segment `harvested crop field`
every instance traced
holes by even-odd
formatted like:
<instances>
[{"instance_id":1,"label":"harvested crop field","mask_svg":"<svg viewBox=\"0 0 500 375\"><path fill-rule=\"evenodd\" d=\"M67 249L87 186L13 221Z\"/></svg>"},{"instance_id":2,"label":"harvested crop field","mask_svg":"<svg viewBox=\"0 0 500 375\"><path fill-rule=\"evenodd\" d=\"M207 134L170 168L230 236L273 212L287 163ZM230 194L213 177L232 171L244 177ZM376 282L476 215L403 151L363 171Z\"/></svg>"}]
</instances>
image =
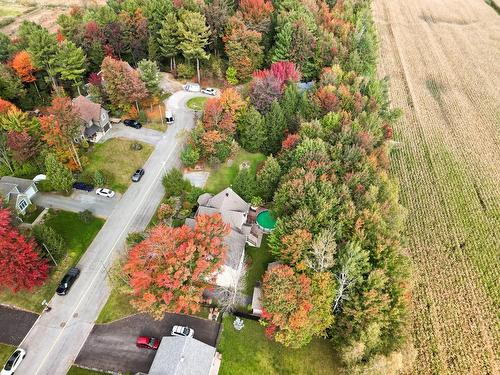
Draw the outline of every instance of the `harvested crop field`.
<instances>
[{"instance_id":1,"label":"harvested crop field","mask_svg":"<svg viewBox=\"0 0 500 375\"><path fill-rule=\"evenodd\" d=\"M407 231L409 252L414 263L415 277L412 336L418 355L412 374L498 374L500 370L498 355L500 348L499 326L500 290L498 283L500 267L500 40L500 16L482 0L420 0L414 1L374 0L373 11L380 41L379 74L390 78L390 96L394 106L403 109L404 115L395 127L395 140L400 142L393 154L393 171L400 181L402 203L408 208Z\"/></svg>"}]
</instances>

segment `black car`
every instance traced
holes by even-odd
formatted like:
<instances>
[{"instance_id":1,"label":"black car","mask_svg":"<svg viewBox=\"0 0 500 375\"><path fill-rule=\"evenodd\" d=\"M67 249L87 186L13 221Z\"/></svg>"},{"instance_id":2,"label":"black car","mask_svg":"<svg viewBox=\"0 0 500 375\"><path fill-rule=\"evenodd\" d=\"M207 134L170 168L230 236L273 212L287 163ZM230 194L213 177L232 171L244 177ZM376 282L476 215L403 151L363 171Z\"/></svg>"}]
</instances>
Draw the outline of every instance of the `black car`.
<instances>
[{"instance_id":1,"label":"black car","mask_svg":"<svg viewBox=\"0 0 500 375\"><path fill-rule=\"evenodd\" d=\"M144 174L144 169L142 168L136 170L132 177L132 181L135 182L141 181L140 180Z\"/></svg>"},{"instance_id":2,"label":"black car","mask_svg":"<svg viewBox=\"0 0 500 375\"><path fill-rule=\"evenodd\" d=\"M73 184L73 188L75 189L82 190L89 192L90 192L95 188L92 185L81 182L76 182Z\"/></svg>"},{"instance_id":3,"label":"black car","mask_svg":"<svg viewBox=\"0 0 500 375\"><path fill-rule=\"evenodd\" d=\"M80 272L81 271L77 268L70 268L69 270L63 278L60 283L56 291L57 294L63 296L61 295L66 295L73 284L78 277Z\"/></svg>"},{"instance_id":4,"label":"black car","mask_svg":"<svg viewBox=\"0 0 500 375\"><path fill-rule=\"evenodd\" d=\"M135 120L129 119L125 119L123 122L125 126L127 126L132 127L136 129L140 129L142 126L143 125L139 122Z\"/></svg>"}]
</instances>

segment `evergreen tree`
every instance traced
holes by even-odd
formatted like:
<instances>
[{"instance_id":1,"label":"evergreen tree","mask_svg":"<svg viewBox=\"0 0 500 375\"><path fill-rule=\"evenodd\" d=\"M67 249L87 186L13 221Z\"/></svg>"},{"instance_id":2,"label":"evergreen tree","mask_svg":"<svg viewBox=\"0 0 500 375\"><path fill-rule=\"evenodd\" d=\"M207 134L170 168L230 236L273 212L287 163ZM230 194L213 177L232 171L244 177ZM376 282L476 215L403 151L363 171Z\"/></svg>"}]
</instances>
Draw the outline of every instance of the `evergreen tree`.
<instances>
[{"instance_id":1,"label":"evergreen tree","mask_svg":"<svg viewBox=\"0 0 500 375\"><path fill-rule=\"evenodd\" d=\"M62 80L71 81L77 89L80 95L80 86L82 83L83 75L85 72L85 56L82 48L78 47L71 41L65 40L60 44L56 54L53 59L52 63L53 71L59 74Z\"/></svg>"},{"instance_id":2,"label":"evergreen tree","mask_svg":"<svg viewBox=\"0 0 500 375\"><path fill-rule=\"evenodd\" d=\"M174 8L171 0L149 0L143 5L144 14L148 21L148 26L150 33L150 39L156 41L159 32L163 25L163 23L167 16L173 13Z\"/></svg>"},{"instance_id":3,"label":"evergreen tree","mask_svg":"<svg viewBox=\"0 0 500 375\"><path fill-rule=\"evenodd\" d=\"M299 124L299 112L297 109L299 105L300 99L300 95L297 88L295 84L289 84L286 89L280 101L280 104L283 110L284 114L286 118L288 130L293 133L297 132Z\"/></svg>"},{"instance_id":4,"label":"evergreen tree","mask_svg":"<svg viewBox=\"0 0 500 375\"><path fill-rule=\"evenodd\" d=\"M11 57L15 50L15 47L9 37L3 33L0 32L0 63L2 63L6 61Z\"/></svg>"},{"instance_id":5,"label":"evergreen tree","mask_svg":"<svg viewBox=\"0 0 500 375\"><path fill-rule=\"evenodd\" d=\"M291 22L287 22L281 27L280 31L276 34L276 38L274 47L272 51L271 60L273 62L282 61L286 61L290 60L290 53L292 42L293 32L293 28Z\"/></svg>"},{"instance_id":6,"label":"evergreen tree","mask_svg":"<svg viewBox=\"0 0 500 375\"><path fill-rule=\"evenodd\" d=\"M27 50L29 53L35 66L46 71L49 76L52 80L54 88L55 90L56 84L55 77L57 73L52 65L54 61L54 58L57 53L59 48L55 34L50 34L47 29L39 27L41 28L33 28L31 32L26 36L27 44Z\"/></svg>"},{"instance_id":7,"label":"evergreen tree","mask_svg":"<svg viewBox=\"0 0 500 375\"><path fill-rule=\"evenodd\" d=\"M198 83L201 81L200 75L199 64L199 59L208 59L209 56L204 49L207 45L210 34L210 30L206 24L205 16L197 12L186 11L181 14L180 19L177 23L178 33L180 42L179 47L183 54L183 55L187 60L196 59Z\"/></svg>"},{"instance_id":8,"label":"evergreen tree","mask_svg":"<svg viewBox=\"0 0 500 375\"><path fill-rule=\"evenodd\" d=\"M161 56L165 57L170 59L170 69L171 71L176 69L176 65L175 58L179 52L179 40L177 32L177 16L173 13L169 13L166 17L159 32L158 39L159 51Z\"/></svg>"},{"instance_id":9,"label":"evergreen tree","mask_svg":"<svg viewBox=\"0 0 500 375\"><path fill-rule=\"evenodd\" d=\"M274 101L271 106L270 110L265 116L266 137L263 144L263 150L268 154L276 154L281 148L281 144L284 138L286 128L287 128L286 118L284 113L280 105L277 101Z\"/></svg>"},{"instance_id":10,"label":"evergreen tree","mask_svg":"<svg viewBox=\"0 0 500 375\"><path fill-rule=\"evenodd\" d=\"M257 174L256 178L258 190L258 195L264 199L267 202L271 201L275 191L277 189L279 181L281 177L281 169L280 165L276 159L271 155L267 157L267 158L263 166Z\"/></svg>"},{"instance_id":11,"label":"evergreen tree","mask_svg":"<svg viewBox=\"0 0 500 375\"><path fill-rule=\"evenodd\" d=\"M262 145L266 136L266 131L264 117L251 105L241 113L237 123L237 132L240 145L246 150L250 152L257 152L262 150Z\"/></svg>"},{"instance_id":12,"label":"evergreen tree","mask_svg":"<svg viewBox=\"0 0 500 375\"><path fill-rule=\"evenodd\" d=\"M158 93L159 89L160 78L159 69L157 63L149 60L143 59L138 64L138 69L140 76L141 80L145 83L146 88L151 96L155 94Z\"/></svg>"},{"instance_id":13,"label":"evergreen tree","mask_svg":"<svg viewBox=\"0 0 500 375\"><path fill-rule=\"evenodd\" d=\"M55 190L65 192L67 193L71 191L72 185L74 183L74 179L71 171L62 164L57 159L54 154L48 153L45 159L45 165L47 178L51 185Z\"/></svg>"},{"instance_id":14,"label":"evergreen tree","mask_svg":"<svg viewBox=\"0 0 500 375\"><path fill-rule=\"evenodd\" d=\"M250 201L256 194L257 189L255 177L254 173L251 172L250 168L244 168L239 171L232 185L232 189L246 201Z\"/></svg>"},{"instance_id":15,"label":"evergreen tree","mask_svg":"<svg viewBox=\"0 0 500 375\"><path fill-rule=\"evenodd\" d=\"M4 64L0 64L0 97L7 100L18 99L24 96L26 92L23 86L21 81L10 67Z\"/></svg>"}]
</instances>

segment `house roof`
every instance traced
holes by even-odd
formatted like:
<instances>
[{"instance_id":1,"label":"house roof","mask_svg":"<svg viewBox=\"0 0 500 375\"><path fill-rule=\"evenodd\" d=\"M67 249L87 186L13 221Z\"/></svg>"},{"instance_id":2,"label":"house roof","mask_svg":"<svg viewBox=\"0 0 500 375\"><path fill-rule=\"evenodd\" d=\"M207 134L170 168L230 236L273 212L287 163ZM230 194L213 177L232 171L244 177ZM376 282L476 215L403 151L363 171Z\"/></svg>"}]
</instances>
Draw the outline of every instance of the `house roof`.
<instances>
[{"instance_id":1,"label":"house roof","mask_svg":"<svg viewBox=\"0 0 500 375\"><path fill-rule=\"evenodd\" d=\"M17 193L17 185L9 183L4 182L0 182L0 193L2 196L3 197L7 197L10 193L14 192Z\"/></svg>"},{"instance_id":2,"label":"house roof","mask_svg":"<svg viewBox=\"0 0 500 375\"><path fill-rule=\"evenodd\" d=\"M19 192L23 193L27 190L32 186L35 184L32 180L8 176L3 176L0 180L0 187L1 185L0 191L2 191L2 193L10 188L10 189L5 195L12 191L16 187L18 188Z\"/></svg>"},{"instance_id":3,"label":"house roof","mask_svg":"<svg viewBox=\"0 0 500 375\"><path fill-rule=\"evenodd\" d=\"M87 137L91 137L97 133L101 129L95 124L89 127L86 127L84 131L84 135Z\"/></svg>"},{"instance_id":4,"label":"house roof","mask_svg":"<svg viewBox=\"0 0 500 375\"><path fill-rule=\"evenodd\" d=\"M224 238L224 242L228 248L226 255L225 261L225 265L226 265L236 270L239 268L240 261L244 252L245 248L246 240L246 236L232 229L230 233Z\"/></svg>"},{"instance_id":5,"label":"house roof","mask_svg":"<svg viewBox=\"0 0 500 375\"><path fill-rule=\"evenodd\" d=\"M248 212L250 205L246 202L237 194L229 187L228 187L208 200L207 204L204 205L218 209L221 211L233 211Z\"/></svg>"},{"instance_id":6,"label":"house roof","mask_svg":"<svg viewBox=\"0 0 500 375\"><path fill-rule=\"evenodd\" d=\"M80 115L83 120L87 122L100 122L101 105L93 102L84 96L81 95L74 99L73 100L73 105Z\"/></svg>"},{"instance_id":7,"label":"house roof","mask_svg":"<svg viewBox=\"0 0 500 375\"><path fill-rule=\"evenodd\" d=\"M153 362L149 371L149 375L209 375L214 364L214 359L216 352L215 348L202 342L190 337L183 337L167 336L162 338L160 345L157 351Z\"/></svg>"}]
</instances>

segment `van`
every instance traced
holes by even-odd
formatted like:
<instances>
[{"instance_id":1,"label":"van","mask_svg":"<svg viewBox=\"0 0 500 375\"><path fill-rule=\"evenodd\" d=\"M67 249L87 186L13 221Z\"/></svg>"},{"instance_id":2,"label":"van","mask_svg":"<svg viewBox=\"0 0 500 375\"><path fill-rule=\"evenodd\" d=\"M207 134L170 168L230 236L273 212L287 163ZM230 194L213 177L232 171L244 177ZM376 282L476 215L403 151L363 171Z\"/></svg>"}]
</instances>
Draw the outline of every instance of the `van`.
<instances>
[{"instance_id":1,"label":"van","mask_svg":"<svg viewBox=\"0 0 500 375\"><path fill-rule=\"evenodd\" d=\"M199 84L197 83L185 83L187 84L183 85L183 89L186 91L193 92L200 92L201 90L201 88Z\"/></svg>"},{"instance_id":2,"label":"van","mask_svg":"<svg viewBox=\"0 0 500 375\"><path fill-rule=\"evenodd\" d=\"M165 116L165 120L167 124L172 124L174 123L174 119L173 115L171 111L166 111Z\"/></svg>"}]
</instances>

